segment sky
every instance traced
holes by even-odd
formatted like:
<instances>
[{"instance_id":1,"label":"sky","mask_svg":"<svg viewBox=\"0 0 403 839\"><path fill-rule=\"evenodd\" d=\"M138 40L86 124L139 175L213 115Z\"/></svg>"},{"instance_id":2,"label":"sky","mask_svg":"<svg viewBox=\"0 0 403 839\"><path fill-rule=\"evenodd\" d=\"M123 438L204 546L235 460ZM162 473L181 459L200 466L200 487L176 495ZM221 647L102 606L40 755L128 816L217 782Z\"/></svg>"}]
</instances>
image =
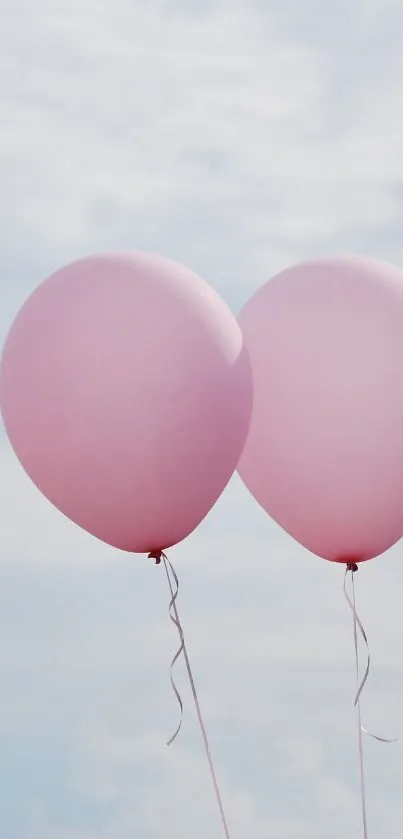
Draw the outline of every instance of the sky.
<instances>
[{"instance_id":1,"label":"sky","mask_svg":"<svg viewBox=\"0 0 403 839\"><path fill-rule=\"evenodd\" d=\"M135 0L36 0L0 0L0 340L4 339L20 305L41 280L68 261L96 251L140 248L160 252L189 266L215 287L236 313L263 282L287 265L322 254L363 253L403 265L403 159L402 150L403 6L400 0ZM177 707L169 684L169 665L178 643L167 612L169 598L163 572L146 559L118 553L79 530L46 502L22 472L2 431L0 435L0 791L0 836L17 839L223 839L183 664L176 671L186 710L181 735L169 749L165 744L177 724ZM355 839L362 835L354 699L355 682L351 617L342 595L342 569L305 552L269 519L235 477L211 514L188 540L170 553L180 578L179 606L233 839ZM366 564L357 576L359 608L370 638L374 669L363 703L364 725L385 737L403 735L401 646L402 548L400 544L383 557ZM403 821L401 744L387 745L365 742L370 835L401 839Z\"/></svg>"}]
</instances>

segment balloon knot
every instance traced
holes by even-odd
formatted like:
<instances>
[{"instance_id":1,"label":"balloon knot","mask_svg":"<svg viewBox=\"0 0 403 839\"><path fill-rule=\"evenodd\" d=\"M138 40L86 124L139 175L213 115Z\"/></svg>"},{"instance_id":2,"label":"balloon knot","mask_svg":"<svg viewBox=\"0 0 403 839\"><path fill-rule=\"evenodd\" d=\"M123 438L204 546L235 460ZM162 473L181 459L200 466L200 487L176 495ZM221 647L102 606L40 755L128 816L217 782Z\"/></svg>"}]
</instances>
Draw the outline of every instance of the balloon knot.
<instances>
[{"instance_id":1,"label":"balloon knot","mask_svg":"<svg viewBox=\"0 0 403 839\"><path fill-rule=\"evenodd\" d=\"M163 552L161 551L154 551L149 553L148 558L151 559L155 560L155 564L158 565L160 564L162 560Z\"/></svg>"},{"instance_id":2,"label":"balloon knot","mask_svg":"<svg viewBox=\"0 0 403 839\"><path fill-rule=\"evenodd\" d=\"M347 571L354 573L358 571L358 566L356 563L352 562L348 562L347 565Z\"/></svg>"}]
</instances>

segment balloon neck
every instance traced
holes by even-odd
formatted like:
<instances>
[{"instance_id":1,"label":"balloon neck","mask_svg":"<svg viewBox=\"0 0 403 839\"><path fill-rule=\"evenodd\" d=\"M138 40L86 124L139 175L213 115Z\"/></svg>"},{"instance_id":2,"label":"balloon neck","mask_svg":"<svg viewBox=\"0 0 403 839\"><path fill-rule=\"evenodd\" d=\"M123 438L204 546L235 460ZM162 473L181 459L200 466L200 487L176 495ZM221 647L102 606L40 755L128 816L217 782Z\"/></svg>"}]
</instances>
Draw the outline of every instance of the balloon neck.
<instances>
[{"instance_id":1,"label":"balloon neck","mask_svg":"<svg viewBox=\"0 0 403 839\"><path fill-rule=\"evenodd\" d=\"M358 564L355 562L347 561L346 563L347 571L354 573L358 571Z\"/></svg>"},{"instance_id":2,"label":"balloon neck","mask_svg":"<svg viewBox=\"0 0 403 839\"><path fill-rule=\"evenodd\" d=\"M336 559L337 562L346 566L347 571L350 571L354 573L358 571L359 563L365 559L365 557L361 555L357 554L350 555L346 553L347 554L340 554Z\"/></svg>"},{"instance_id":3,"label":"balloon neck","mask_svg":"<svg viewBox=\"0 0 403 839\"><path fill-rule=\"evenodd\" d=\"M163 552L159 550L160 551L153 551L148 554L148 558L154 560L156 565L160 564L163 558Z\"/></svg>"}]
</instances>

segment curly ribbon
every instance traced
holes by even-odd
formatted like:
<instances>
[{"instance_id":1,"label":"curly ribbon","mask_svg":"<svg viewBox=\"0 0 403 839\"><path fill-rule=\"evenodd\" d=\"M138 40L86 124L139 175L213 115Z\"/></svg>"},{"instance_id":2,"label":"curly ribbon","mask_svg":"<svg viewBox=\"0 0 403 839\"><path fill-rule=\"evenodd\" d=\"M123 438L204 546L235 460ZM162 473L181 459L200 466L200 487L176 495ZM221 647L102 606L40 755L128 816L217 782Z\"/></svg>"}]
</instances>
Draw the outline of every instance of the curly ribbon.
<instances>
[{"instance_id":1,"label":"curly ribbon","mask_svg":"<svg viewBox=\"0 0 403 839\"><path fill-rule=\"evenodd\" d=\"M371 657L369 644L367 635L361 620L357 612L355 592L354 575L359 567L354 563L347 564L344 578L343 591L353 615L354 640L357 686L357 692L354 701L354 705L357 710L358 732L358 742L360 769L360 777L362 809L363 833L364 839L368 839L367 814L366 789L364 759L363 739L362 735L364 734L379 742L386 743L392 743L397 742L399 738L388 739L374 734L369 731L362 725L361 704L361 696L369 676L371 664ZM358 631L359 631L365 644L367 655L367 661L363 677L360 683L359 651L358 646ZM350 571L351 573L352 597L349 596L346 586L347 580L347 576Z\"/></svg>"},{"instance_id":2,"label":"curly ribbon","mask_svg":"<svg viewBox=\"0 0 403 839\"><path fill-rule=\"evenodd\" d=\"M369 644L367 635L361 620L356 609L354 574L358 569L358 565L348 565L346 569L343 588L345 596L352 612L354 623L354 638L357 678L357 692L354 702L354 706L358 708L359 702L363 691L369 676L371 664L371 657ZM364 675L360 684L359 682L359 665L358 642L358 629L363 639L366 647L367 655L367 662ZM379 742L389 744L398 742L401 738L385 738L374 734L361 725L362 733ZM346 580L348 572L351 572L352 590L352 598L350 598L346 589Z\"/></svg>"},{"instance_id":3,"label":"curly ribbon","mask_svg":"<svg viewBox=\"0 0 403 839\"><path fill-rule=\"evenodd\" d=\"M180 645L171 663L171 672L170 676L172 688L180 708L180 719L179 724L175 732L168 741L167 746L171 745L178 735L182 725L183 717L183 703L173 678L173 669L179 657L183 654L203 741L215 795L224 832L226 839L231 839L213 761L202 713L193 675L185 642L183 630L176 603L179 589L179 581L172 564L163 551L149 554L149 558L154 559L157 564L163 563L171 595L169 606L169 615L178 632L180 640Z\"/></svg>"},{"instance_id":4,"label":"curly ribbon","mask_svg":"<svg viewBox=\"0 0 403 839\"><path fill-rule=\"evenodd\" d=\"M183 716L183 702L173 678L173 670L176 663L180 656L185 653L185 646L183 630L179 619L176 607L176 601L179 590L179 581L175 571L167 558L163 556L164 567L171 592L171 600L169 604L169 615L170 619L177 629L181 643L171 662L170 676L171 686L180 708L180 720L177 729L167 742L168 747L172 744L178 735L182 726ZM169 573L170 569L175 586L175 591L174 591ZM168 569L169 562L169 571Z\"/></svg>"}]
</instances>

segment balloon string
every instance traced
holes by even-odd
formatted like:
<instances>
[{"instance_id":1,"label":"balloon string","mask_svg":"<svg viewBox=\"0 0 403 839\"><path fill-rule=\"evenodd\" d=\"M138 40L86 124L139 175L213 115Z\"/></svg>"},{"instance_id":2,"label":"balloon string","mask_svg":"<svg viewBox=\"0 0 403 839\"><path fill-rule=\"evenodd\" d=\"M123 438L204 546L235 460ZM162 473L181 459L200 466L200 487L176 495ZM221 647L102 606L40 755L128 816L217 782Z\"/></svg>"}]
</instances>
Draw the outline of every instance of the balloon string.
<instances>
[{"instance_id":1,"label":"balloon string","mask_svg":"<svg viewBox=\"0 0 403 839\"><path fill-rule=\"evenodd\" d=\"M356 661L357 677L357 693L355 697L354 704L358 711L359 702L370 673L371 661L370 649L367 635L361 620L356 609L354 574L358 567L355 565L348 565L346 570L343 591L353 615L354 625L354 641ZM359 682L359 665L358 642L358 629L363 639L366 647L367 655L367 662L364 675L360 684ZM379 742L389 744L397 742L402 738L388 738L382 737L371 732L366 728L361 725L362 733L371 738ZM347 575L351 571L352 589L352 598L350 598L346 588Z\"/></svg>"},{"instance_id":2,"label":"balloon string","mask_svg":"<svg viewBox=\"0 0 403 839\"><path fill-rule=\"evenodd\" d=\"M169 559L164 552L150 554L150 557L155 559L157 563L163 561L166 575L171 595L169 610L170 619L178 630L180 641L180 646L172 661L171 668L171 684L175 695L179 703L181 715L179 724L174 734L168 742L168 746L175 740L181 728L183 716L183 703L172 677L172 669L179 657L183 654L202 736L215 795L226 839L231 839L213 761L211 751L203 718L185 641L184 634L176 603L179 589L179 583L177 575Z\"/></svg>"},{"instance_id":3,"label":"balloon string","mask_svg":"<svg viewBox=\"0 0 403 839\"><path fill-rule=\"evenodd\" d=\"M345 573L343 591L352 611L353 616L354 638L357 687L357 692L355 697L354 704L357 710L358 736L358 742L360 773L361 801L362 809L363 833L364 839L368 839L366 790L365 777L363 740L363 731L361 715L361 694L368 678L370 667L370 654L368 642L366 634L356 609L354 574L357 569L357 565L348 565ZM364 676L360 685L359 677L358 628L359 629L366 645L367 651L367 664ZM352 588L352 600L348 595L346 587L347 575L349 571L351 572Z\"/></svg>"},{"instance_id":4,"label":"balloon string","mask_svg":"<svg viewBox=\"0 0 403 839\"><path fill-rule=\"evenodd\" d=\"M371 657L369 644L367 635L361 620L357 612L356 605L355 586L354 575L358 568L357 564L348 564L345 572L343 588L344 594L352 612L353 618L355 659L356 667L357 691L354 701L354 705L357 710L358 736L358 741L360 772L361 799L362 807L363 833L364 839L368 839L366 789L364 759L363 734L364 734L379 742L386 743L392 743L397 742L399 738L388 739L374 734L369 731L362 725L361 702L361 696L369 676L371 664ZM363 677L360 683L359 651L358 646L358 631L359 631L365 644L367 655L367 661ZM349 596L346 585L347 581L347 575L351 571L352 597Z\"/></svg>"},{"instance_id":5,"label":"balloon string","mask_svg":"<svg viewBox=\"0 0 403 839\"><path fill-rule=\"evenodd\" d=\"M173 678L173 670L176 663L180 656L185 654L185 644L183 631L176 607L176 601L179 589L179 582L176 574L170 563L171 571L175 586L175 592L173 588L167 564L169 560L163 555L164 566L171 593L171 600L169 604L169 615L170 619L177 629L180 639L180 645L172 660L171 665L170 679L172 688L180 707L180 720L177 729L167 742L168 747L172 744L178 735L182 726L183 716L183 702Z\"/></svg>"}]
</instances>

